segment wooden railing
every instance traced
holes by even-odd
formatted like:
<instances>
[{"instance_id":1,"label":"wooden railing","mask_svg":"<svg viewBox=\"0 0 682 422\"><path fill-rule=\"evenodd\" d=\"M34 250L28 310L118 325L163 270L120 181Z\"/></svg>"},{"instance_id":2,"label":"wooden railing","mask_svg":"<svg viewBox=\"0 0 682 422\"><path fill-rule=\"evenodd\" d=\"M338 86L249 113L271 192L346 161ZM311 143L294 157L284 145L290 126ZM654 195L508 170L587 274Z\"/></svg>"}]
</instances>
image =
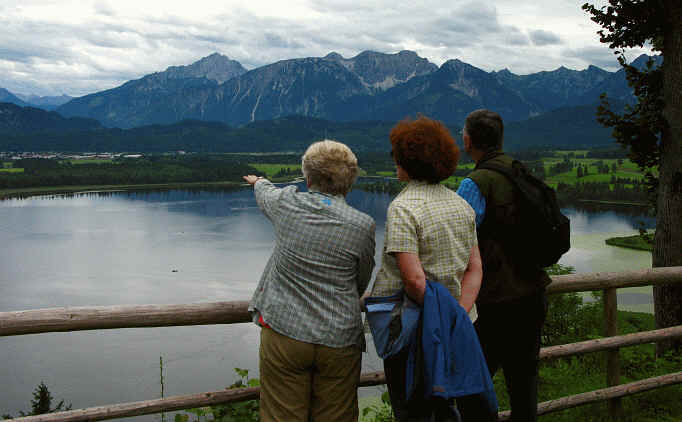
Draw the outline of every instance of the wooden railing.
<instances>
[{"instance_id":1,"label":"wooden railing","mask_svg":"<svg viewBox=\"0 0 682 422\"><path fill-rule=\"evenodd\" d=\"M538 414L544 414L599 401L609 400L609 413L616 421L623 412L619 401L621 397L670 385L682 383L682 371L626 384L620 385L618 348L682 337L682 326L617 336L616 315L617 302L615 293L617 288L682 283L682 267L668 267L634 271L554 276L547 290L549 294L603 290L606 329L605 338L543 348L540 353L540 359L550 359L607 350L607 388L552 400L538 404ZM250 321L246 302L217 302L196 304L58 308L0 313L0 336L8 336L54 332L104 329L245 323ZM260 396L258 387L224 390L88 408L20 418L14 420L26 422L58 422L104 420L144 415L256 399ZM372 386L386 383L382 372L362 374L359 386ZM501 412L500 420L508 420L510 412Z\"/></svg>"}]
</instances>

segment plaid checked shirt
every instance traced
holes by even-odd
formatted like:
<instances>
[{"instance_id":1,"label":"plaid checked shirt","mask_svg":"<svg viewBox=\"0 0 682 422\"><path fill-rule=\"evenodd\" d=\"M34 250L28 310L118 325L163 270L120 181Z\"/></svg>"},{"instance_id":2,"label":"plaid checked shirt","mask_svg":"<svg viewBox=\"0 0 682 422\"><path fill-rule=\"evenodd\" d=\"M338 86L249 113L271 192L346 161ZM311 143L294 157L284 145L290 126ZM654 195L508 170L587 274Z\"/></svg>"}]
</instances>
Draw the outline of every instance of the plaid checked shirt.
<instances>
[{"instance_id":1,"label":"plaid checked shirt","mask_svg":"<svg viewBox=\"0 0 682 422\"><path fill-rule=\"evenodd\" d=\"M377 274L371 296L386 296L394 294L404 287L393 252L407 252L417 254L420 260L427 279L444 284L455 298L459 298L461 294L461 281L468 265L471 249L477 242L474 211L468 203L453 191L440 184L430 184L420 181L410 181L403 191L393 200L388 209L385 235L381 266ZM472 322L476 320L477 314L475 304L469 313Z\"/></svg>"},{"instance_id":2,"label":"plaid checked shirt","mask_svg":"<svg viewBox=\"0 0 682 422\"><path fill-rule=\"evenodd\" d=\"M356 344L364 348L364 339L359 298L369 283L374 265L375 239L375 223L371 217L347 205L343 197L314 192L298 192L295 186L278 188L268 181L261 178L254 186L255 197L260 208L273 224L276 238L274 250L266 266L249 307L255 323L261 315L270 327L279 333L300 341L332 347L344 347Z\"/></svg>"}]
</instances>

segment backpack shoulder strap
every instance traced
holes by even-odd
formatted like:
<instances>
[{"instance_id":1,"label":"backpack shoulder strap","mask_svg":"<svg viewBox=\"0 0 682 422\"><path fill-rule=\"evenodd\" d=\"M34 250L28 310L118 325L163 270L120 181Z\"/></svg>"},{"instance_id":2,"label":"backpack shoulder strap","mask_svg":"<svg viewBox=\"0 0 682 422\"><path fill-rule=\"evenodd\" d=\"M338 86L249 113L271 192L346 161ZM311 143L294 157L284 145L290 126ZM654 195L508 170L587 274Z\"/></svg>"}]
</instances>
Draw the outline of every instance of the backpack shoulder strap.
<instances>
[{"instance_id":1,"label":"backpack shoulder strap","mask_svg":"<svg viewBox=\"0 0 682 422\"><path fill-rule=\"evenodd\" d=\"M502 174L508 178L512 183L516 185L516 178L518 174L515 170L515 167L522 165L518 160L514 160L511 167L488 161L482 163L476 167L476 170L481 169L491 170Z\"/></svg>"}]
</instances>

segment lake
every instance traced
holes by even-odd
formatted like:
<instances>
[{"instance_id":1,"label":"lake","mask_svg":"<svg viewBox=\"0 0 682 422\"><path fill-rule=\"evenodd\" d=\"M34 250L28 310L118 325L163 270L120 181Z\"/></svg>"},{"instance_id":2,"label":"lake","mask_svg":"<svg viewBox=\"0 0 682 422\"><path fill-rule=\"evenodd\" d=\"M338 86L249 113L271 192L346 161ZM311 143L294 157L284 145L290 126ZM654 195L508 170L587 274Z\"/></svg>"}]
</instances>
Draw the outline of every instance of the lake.
<instances>
[{"instance_id":1,"label":"lake","mask_svg":"<svg viewBox=\"0 0 682 422\"><path fill-rule=\"evenodd\" d=\"M250 188L220 190L90 193L62 196L58 195L0 201L0 312L67 306L99 306L123 304L165 304L249 299L272 249L273 234L269 221L260 213ZM0 338L0 352L3 364L0 368L0 414L30 410L31 392L43 380L57 402L63 399L77 408L158 398L161 390L159 357L163 359L165 396L223 389L236 379L233 367L245 368L257 377L258 328L252 324L132 329L30 335ZM642 210L627 208L600 209L571 207L564 210L572 222L572 249L560 261L575 268L576 272L617 271L651 267L650 253L604 245L604 238L635 234L640 221L651 228L655 220L645 217ZM377 223L377 264L385 228L386 210L393 196L353 190L346 199L353 206L373 216ZM652 312L650 287L619 290L620 308ZM363 372L383 369L370 345L370 353L363 355ZM145 420L160 420L159 416L148 416ZM361 389L363 395L376 390Z\"/></svg>"}]
</instances>

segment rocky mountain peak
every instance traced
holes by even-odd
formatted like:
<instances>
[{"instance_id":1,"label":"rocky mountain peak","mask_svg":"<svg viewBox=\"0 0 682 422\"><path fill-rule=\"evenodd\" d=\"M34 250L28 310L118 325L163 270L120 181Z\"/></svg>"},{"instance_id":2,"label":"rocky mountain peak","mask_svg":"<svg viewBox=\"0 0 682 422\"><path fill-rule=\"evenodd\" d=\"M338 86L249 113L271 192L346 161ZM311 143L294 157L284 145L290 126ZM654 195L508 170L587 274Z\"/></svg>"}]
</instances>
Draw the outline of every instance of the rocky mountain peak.
<instances>
[{"instance_id":1,"label":"rocky mountain peak","mask_svg":"<svg viewBox=\"0 0 682 422\"><path fill-rule=\"evenodd\" d=\"M513 73L507 68L505 68L499 71L491 71L489 74L499 81L503 83L507 82L508 83L514 83L523 77Z\"/></svg>"},{"instance_id":2,"label":"rocky mountain peak","mask_svg":"<svg viewBox=\"0 0 682 422\"><path fill-rule=\"evenodd\" d=\"M458 59L451 59L442 64L440 68L441 71L456 72L462 73L467 72L474 72L479 73L477 72L486 73L481 70L467 63L463 62Z\"/></svg>"},{"instance_id":3,"label":"rocky mountain peak","mask_svg":"<svg viewBox=\"0 0 682 422\"><path fill-rule=\"evenodd\" d=\"M366 50L349 59L345 59L337 53L330 53L324 58L337 62L358 76L364 85L369 88L381 91L387 90L414 77L428 74L437 70L437 66L426 59L420 57L414 52L405 50L398 53L389 54Z\"/></svg>"},{"instance_id":4,"label":"rocky mountain peak","mask_svg":"<svg viewBox=\"0 0 682 422\"><path fill-rule=\"evenodd\" d=\"M630 63L633 66L639 69L646 69L647 63L650 58L654 60L654 69L658 66L663 62L663 58L659 55L655 56L650 56L643 53Z\"/></svg>"},{"instance_id":5,"label":"rocky mountain peak","mask_svg":"<svg viewBox=\"0 0 682 422\"><path fill-rule=\"evenodd\" d=\"M247 70L237 61L229 59L227 56L217 53L213 53L189 65L183 66L174 66L168 67L164 73L168 78L173 79L205 77L207 79L215 81L220 84L234 77L244 74Z\"/></svg>"},{"instance_id":6,"label":"rocky mountain peak","mask_svg":"<svg viewBox=\"0 0 682 422\"><path fill-rule=\"evenodd\" d=\"M398 53L398 56L407 57L412 57L419 58L419 57L416 52L409 50L403 50Z\"/></svg>"},{"instance_id":7,"label":"rocky mountain peak","mask_svg":"<svg viewBox=\"0 0 682 422\"><path fill-rule=\"evenodd\" d=\"M325 56L324 55L324 59L332 60L336 61L340 61L344 60L343 56L336 52L331 52Z\"/></svg>"}]
</instances>

